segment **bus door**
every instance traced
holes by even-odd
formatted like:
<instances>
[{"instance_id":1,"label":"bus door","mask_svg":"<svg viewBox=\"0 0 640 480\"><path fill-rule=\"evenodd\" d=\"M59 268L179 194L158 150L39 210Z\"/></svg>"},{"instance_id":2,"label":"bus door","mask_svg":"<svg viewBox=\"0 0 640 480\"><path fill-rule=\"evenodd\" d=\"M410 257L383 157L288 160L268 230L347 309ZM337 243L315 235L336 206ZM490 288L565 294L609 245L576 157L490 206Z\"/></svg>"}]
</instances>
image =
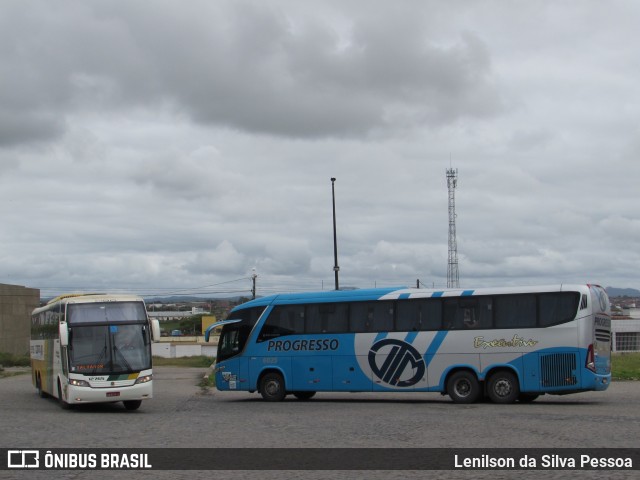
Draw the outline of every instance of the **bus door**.
<instances>
[{"instance_id":1,"label":"bus door","mask_svg":"<svg viewBox=\"0 0 640 480\"><path fill-rule=\"evenodd\" d=\"M247 329L242 320L235 319L216 323L208 327L205 333L205 340L208 341L211 333L214 329L222 326L222 329L219 340L216 362L216 385L219 390L249 390L248 363L246 357L241 355L247 340L248 334Z\"/></svg>"},{"instance_id":2,"label":"bus door","mask_svg":"<svg viewBox=\"0 0 640 480\"><path fill-rule=\"evenodd\" d=\"M250 390L249 383L249 376L248 359L242 356L238 356L221 362L220 366L215 368L218 372L216 378L216 387L221 390Z\"/></svg>"}]
</instances>

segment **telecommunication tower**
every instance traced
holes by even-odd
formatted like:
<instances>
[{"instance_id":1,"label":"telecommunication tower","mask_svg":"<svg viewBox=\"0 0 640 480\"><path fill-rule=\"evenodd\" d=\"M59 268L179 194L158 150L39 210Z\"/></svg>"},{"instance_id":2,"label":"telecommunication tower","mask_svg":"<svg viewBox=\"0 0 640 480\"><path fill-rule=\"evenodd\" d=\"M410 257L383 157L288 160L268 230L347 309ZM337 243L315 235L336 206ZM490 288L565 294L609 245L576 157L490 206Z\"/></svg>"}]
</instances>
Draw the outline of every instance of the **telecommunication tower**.
<instances>
[{"instance_id":1,"label":"telecommunication tower","mask_svg":"<svg viewBox=\"0 0 640 480\"><path fill-rule=\"evenodd\" d=\"M456 234L455 192L457 185L457 169L449 168L446 172L448 191L449 234L448 235L448 260L447 283L447 288L459 288L459 281L458 260Z\"/></svg>"}]
</instances>

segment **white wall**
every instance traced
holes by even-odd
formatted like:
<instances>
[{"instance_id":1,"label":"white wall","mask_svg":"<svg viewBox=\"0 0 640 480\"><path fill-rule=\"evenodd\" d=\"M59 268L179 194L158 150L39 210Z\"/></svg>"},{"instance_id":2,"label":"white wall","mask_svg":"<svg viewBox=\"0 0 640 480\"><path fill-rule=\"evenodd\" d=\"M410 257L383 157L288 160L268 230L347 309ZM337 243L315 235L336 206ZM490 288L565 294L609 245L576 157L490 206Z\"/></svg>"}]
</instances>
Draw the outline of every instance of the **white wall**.
<instances>
[{"instance_id":1,"label":"white wall","mask_svg":"<svg viewBox=\"0 0 640 480\"><path fill-rule=\"evenodd\" d=\"M152 343L152 355L167 358L172 358L196 356L202 356L215 357L217 350L217 344L185 344L179 343L161 342L161 343Z\"/></svg>"}]
</instances>

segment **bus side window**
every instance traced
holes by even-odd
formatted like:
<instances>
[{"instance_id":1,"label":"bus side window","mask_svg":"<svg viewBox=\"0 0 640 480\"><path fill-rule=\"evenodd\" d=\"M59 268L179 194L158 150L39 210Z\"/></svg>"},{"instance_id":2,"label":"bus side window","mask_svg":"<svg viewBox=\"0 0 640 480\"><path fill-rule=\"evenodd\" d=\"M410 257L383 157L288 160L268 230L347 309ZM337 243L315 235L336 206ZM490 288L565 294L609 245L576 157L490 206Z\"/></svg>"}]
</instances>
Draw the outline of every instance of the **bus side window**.
<instances>
[{"instance_id":1,"label":"bus side window","mask_svg":"<svg viewBox=\"0 0 640 480\"><path fill-rule=\"evenodd\" d=\"M332 314L328 316L327 322L327 331L333 333L344 333L349 331L349 303L341 303L335 304L335 309Z\"/></svg>"},{"instance_id":2,"label":"bus side window","mask_svg":"<svg viewBox=\"0 0 640 480\"><path fill-rule=\"evenodd\" d=\"M461 329L463 324L462 318L459 314L458 303L458 299L448 299L444 301L443 316L443 328L446 330L450 330Z\"/></svg>"},{"instance_id":3,"label":"bus side window","mask_svg":"<svg viewBox=\"0 0 640 480\"><path fill-rule=\"evenodd\" d=\"M476 298L465 298L447 299L444 303L444 328L449 330L466 329L476 329L491 328L493 320L492 303L491 297L480 297Z\"/></svg>"},{"instance_id":4,"label":"bus side window","mask_svg":"<svg viewBox=\"0 0 640 480\"><path fill-rule=\"evenodd\" d=\"M416 331L423 330L423 324L421 302L420 300L400 300L397 304L397 308L396 331Z\"/></svg>"},{"instance_id":5,"label":"bus side window","mask_svg":"<svg viewBox=\"0 0 640 480\"><path fill-rule=\"evenodd\" d=\"M348 331L348 303L328 303L326 304L316 304L307 306L305 317L305 333L342 333Z\"/></svg>"},{"instance_id":6,"label":"bus side window","mask_svg":"<svg viewBox=\"0 0 640 480\"><path fill-rule=\"evenodd\" d=\"M305 333L326 333L328 330L329 317L335 312L335 304L316 304L314 305L308 305L306 311Z\"/></svg>"},{"instance_id":7,"label":"bus side window","mask_svg":"<svg viewBox=\"0 0 640 480\"><path fill-rule=\"evenodd\" d=\"M579 292L557 292L555 293L548 293L540 294L538 298L539 304L539 326L544 327L559 324L573 320L576 316L578 309L580 298Z\"/></svg>"},{"instance_id":8,"label":"bus side window","mask_svg":"<svg viewBox=\"0 0 640 480\"><path fill-rule=\"evenodd\" d=\"M397 308L396 331L420 331L439 330L441 327L442 311L442 303L440 299L406 299L397 301Z\"/></svg>"},{"instance_id":9,"label":"bus side window","mask_svg":"<svg viewBox=\"0 0 640 480\"><path fill-rule=\"evenodd\" d=\"M349 326L349 330L354 333L361 332L366 332L370 331L370 324L368 320L368 315L367 302L355 302L350 305Z\"/></svg>"},{"instance_id":10,"label":"bus side window","mask_svg":"<svg viewBox=\"0 0 640 480\"><path fill-rule=\"evenodd\" d=\"M486 329L493 328L493 298L489 296L475 298L469 307L472 312L469 324L465 324L465 328L482 329Z\"/></svg>"},{"instance_id":11,"label":"bus side window","mask_svg":"<svg viewBox=\"0 0 640 480\"><path fill-rule=\"evenodd\" d=\"M386 332L393 331L394 311L394 302L390 301L375 301L373 302L355 302L351 304L350 313L350 332Z\"/></svg>"},{"instance_id":12,"label":"bus side window","mask_svg":"<svg viewBox=\"0 0 640 480\"><path fill-rule=\"evenodd\" d=\"M536 298L535 294L510 294L508 295L498 295L494 297L495 309L494 317L495 319L495 328L535 328L537 315Z\"/></svg>"}]
</instances>

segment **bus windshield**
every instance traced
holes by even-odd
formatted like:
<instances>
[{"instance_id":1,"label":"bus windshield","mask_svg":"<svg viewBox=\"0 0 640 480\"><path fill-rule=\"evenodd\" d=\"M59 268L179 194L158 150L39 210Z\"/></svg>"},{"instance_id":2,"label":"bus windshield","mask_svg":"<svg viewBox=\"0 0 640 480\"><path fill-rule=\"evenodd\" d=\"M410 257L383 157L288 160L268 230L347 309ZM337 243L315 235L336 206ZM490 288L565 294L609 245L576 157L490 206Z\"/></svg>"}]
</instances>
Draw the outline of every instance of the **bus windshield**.
<instances>
[{"instance_id":1,"label":"bus windshield","mask_svg":"<svg viewBox=\"0 0 640 480\"><path fill-rule=\"evenodd\" d=\"M258 319L264 310L264 307L255 307L234 312L233 311L228 320L240 320L236 322L229 323L223 326L218 345L217 360L220 361L224 359L230 358L242 352L253 328Z\"/></svg>"},{"instance_id":2,"label":"bus windshield","mask_svg":"<svg viewBox=\"0 0 640 480\"><path fill-rule=\"evenodd\" d=\"M133 372L151 368L151 351L149 333L146 325L136 324L120 324L116 325L85 325L75 326L70 329L69 354L70 372L96 374Z\"/></svg>"}]
</instances>

